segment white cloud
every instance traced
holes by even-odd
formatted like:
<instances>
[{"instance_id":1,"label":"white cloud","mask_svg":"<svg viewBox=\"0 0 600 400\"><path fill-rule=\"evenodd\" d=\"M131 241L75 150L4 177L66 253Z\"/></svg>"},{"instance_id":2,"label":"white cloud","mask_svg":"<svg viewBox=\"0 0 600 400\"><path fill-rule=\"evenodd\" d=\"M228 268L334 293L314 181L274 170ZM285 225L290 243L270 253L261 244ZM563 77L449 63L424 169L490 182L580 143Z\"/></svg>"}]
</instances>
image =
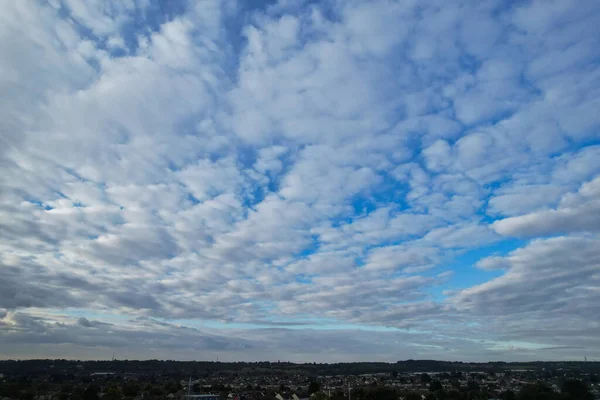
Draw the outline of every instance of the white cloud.
<instances>
[{"instance_id":1,"label":"white cloud","mask_svg":"<svg viewBox=\"0 0 600 400\"><path fill-rule=\"evenodd\" d=\"M426 160L427 166L429 170L436 172L442 172L448 167L451 162L451 148L447 142L443 140L439 139L430 146L423 150L422 153Z\"/></svg>"},{"instance_id":2,"label":"white cloud","mask_svg":"<svg viewBox=\"0 0 600 400\"><path fill-rule=\"evenodd\" d=\"M600 177L582 185L578 192L565 195L556 209L548 209L497 221L492 225L499 234L525 237L547 236L578 232L597 232L600 228Z\"/></svg>"},{"instance_id":3,"label":"white cloud","mask_svg":"<svg viewBox=\"0 0 600 400\"><path fill-rule=\"evenodd\" d=\"M92 1L84 3L72 0L65 0L64 3L69 11L70 15L77 21L91 30L97 35L107 35L116 32L124 21L123 20L128 18L127 14L135 8L134 1L107 1Z\"/></svg>"},{"instance_id":4,"label":"white cloud","mask_svg":"<svg viewBox=\"0 0 600 400\"><path fill-rule=\"evenodd\" d=\"M19 342L12 355L34 356L27 346L38 342L39 354L60 356L50 343L76 347L79 353L94 357L93 346L112 346L101 333L111 321L92 316L110 310L135 320L113 326L116 344L128 344L140 332L145 340L158 342L155 355L169 359L166 348L176 348L176 357L189 358L179 344L198 339L198 351L225 351L230 358L255 359L266 353L262 334L273 340L272 352L301 361L331 353L340 359L361 359L393 349L424 358L439 358L443 349L457 358L514 357L497 349L514 339L540 344L575 343L578 336L592 347L597 325L572 314L573 331L543 321L569 315L570 308L597 292L595 244L599 222L598 86L598 4L592 0L574 6L569 0L535 1L498 8L496 2L386 1L296 5L286 2L252 11L238 3L207 0L160 9L147 2L8 2L0 18L0 110L0 209L1 321L0 348ZM336 328L331 331L223 328L209 332L188 327L217 321L284 326L307 323ZM417 328L428 335L380 332L381 346L372 343L370 332L335 330L350 324L363 327ZM531 316L543 331L537 339L530 326L510 317L510 307ZM185 326L158 323L150 318L185 319ZM73 308L89 310L81 319L66 315ZM479 325L463 341L464 324ZM319 338L319 352L308 349L311 338ZM504 240L512 236L534 240L530 243ZM398 347L394 334L411 342ZM485 325L487 312L499 320ZM490 280L490 269L504 275ZM511 254L504 254L517 243L523 244ZM539 352L539 357L567 354ZM473 347L474 337L487 343ZM131 359L142 350L134 345Z\"/></svg>"},{"instance_id":5,"label":"white cloud","mask_svg":"<svg viewBox=\"0 0 600 400\"><path fill-rule=\"evenodd\" d=\"M587 351L597 347L598 331L600 327L596 322L589 322L589 315L598 299L598 239L586 237L559 237L545 240L537 240L505 257L493 257L480 262L481 267L488 269L501 268L505 270L503 275L488 282L463 290L453 298L455 305L475 315L481 315L488 319L484 324L491 323L490 329L500 328L504 339L520 340L558 345L568 343L577 343ZM570 339L571 335L579 336L577 342Z\"/></svg>"},{"instance_id":6,"label":"white cloud","mask_svg":"<svg viewBox=\"0 0 600 400\"><path fill-rule=\"evenodd\" d=\"M557 185L546 184L548 185L522 185L500 192L495 196L489 200L488 205L490 212L500 213L504 215L512 215L523 214L551 204L557 201L564 189Z\"/></svg>"},{"instance_id":7,"label":"white cloud","mask_svg":"<svg viewBox=\"0 0 600 400\"><path fill-rule=\"evenodd\" d=\"M473 224L457 224L450 227L436 228L423 237L423 241L437 244L444 248L469 248L491 243L499 239L488 226Z\"/></svg>"}]
</instances>

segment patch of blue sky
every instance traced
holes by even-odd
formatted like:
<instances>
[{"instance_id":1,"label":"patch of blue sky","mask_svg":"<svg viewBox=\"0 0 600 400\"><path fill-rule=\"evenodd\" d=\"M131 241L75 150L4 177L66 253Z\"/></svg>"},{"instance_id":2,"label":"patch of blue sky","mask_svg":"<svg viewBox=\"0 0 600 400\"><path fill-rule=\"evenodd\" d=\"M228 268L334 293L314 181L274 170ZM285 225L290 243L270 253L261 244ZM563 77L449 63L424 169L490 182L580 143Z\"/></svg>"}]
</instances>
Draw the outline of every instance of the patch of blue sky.
<instances>
[{"instance_id":1,"label":"patch of blue sky","mask_svg":"<svg viewBox=\"0 0 600 400\"><path fill-rule=\"evenodd\" d=\"M120 16L122 23L118 32L114 32L115 35L119 35L123 40L125 48L110 46L109 43L110 37L104 35L98 36L94 31L84 24L78 21L78 18L72 15L71 9L63 2L57 12L63 19L71 18L72 23L79 34L82 38L95 42L97 47L105 50L113 57L118 57L125 56L136 51L139 45L139 36L147 36L160 30L162 24L172 20L178 16L183 15L190 5L189 1L181 0L158 0L156 1L146 2L142 5L136 2L134 7L128 10L127 16ZM98 69L100 65L94 65Z\"/></svg>"},{"instance_id":2,"label":"patch of blue sky","mask_svg":"<svg viewBox=\"0 0 600 400\"><path fill-rule=\"evenodd\" d=\"M500 276L505 272L501 270L483 270L476 267L475 264L482 259L492 256L504 256L524 245L526 241L518 239L507 239L492 245L470 250L457 256L452 260L439 266L436 268L423 274L425 276L439 273L441 270L454 272L448 281L442 285L434 286L427 288L426 291L435 300L442 301L445 297L442 291L449 290L456 290L471 287L483 283Z\"/></svg>"},{"instance_id":3,"label":"patch of blue sky","mask_svg":"<svg viewBox=\"0 0 600 400\"><path fill-rule=\"evenodd\" d=\"M136 6L133 11L129 16L130 17L126 23L122 25L120 34L124 41L127 48L130 52L135 52L139 46L138 35L149 35L160 30L161 25L185 13L189 5L188 1L180 0L158 0L156 1L148 2L146 7L142 7Z\"/></svg>"},{"instance_id":4,"label":"patch of blue sky","mask_svg":"<svg viewBox=\"0 0 600 400\"><path fill-rule=\"evenodd\" d=\"M521 349L534 350L540 350L549 347L549 344L536 343L520 341L504 341L482 340L485 344L489 345L491 350L504 350L508 347Z\"/></svg>"},{"instance_id":5,"label":"patch of blue sky","mask_svg":"<svg viewBox=\"0 0 600 400\"><path fill-rule=\"evenodd\" d=\"M569 146L565 151L564 149L559 152L557 151L555 156L560 156L569 151L574 151L581 150L588 147L599 146L600 144L600 135L597 135L597 137L593 137L588 139L584 141L579 141L575 142L570 138Z\"/></svg>"},{"instance_id":6,"label":"patch of blue sky","mask_svg":"<svg viewBox=\"0 0 600 400\"><path fill-rule=\"evenodd\" d=\"M187 193L186 198L186 200L190 202L194 205L198 204L201 202L191 193Z\"/></svg>"},{"instance_id":7,"label":"patch of blue sky","mask_svg":"<svg viewBox=\"0 0 600 400\"><path fill-rule=\"evenodd\" d=\"M252 185L246 192L245 196L243 196L242 201L245 210L251 209L254 210L256 205L260 204L264 199L267 194L267 190L263 187L258 185Z\"/></svg>"},{"instance_id":8,"label":"patch of blue sky","mask_svg":"<svg viewBox=\"0 0 600 400\"><path fill-rule=\"evenodd\" d=\"M368 193L356 196L350 201L354 210L354 215L346 220L351 221L358 217L362 217L369 214L381 207L389 205L392 209L400 211L408 208L408 205L404 202L405 195L408 191L409 187L407 183L401 182L394 178L388 174L383 174L379 176L382 179L380 183Z\"/></svg>"},{"instance_id":9,"label":"patch of blue sky","mask_svg":"<svg viewBox=\"0 0 600 400\"><path fill-rule=\"evenodd\" d=\"M86 182L87 180L74 170L75 169L69 168L65 168L65 172L72 176L76 179L81 182Z\"/></svg>"},{"instance_id":10,"label":"patch of blue sky","mask_svg":"<svg viewBox=\"0 0 600 400\"><path fill-rule=\"evenodd\" d=\"M95 35L91 29L83 24L79 23L76 18L71 18L71 21L77 32L81 37L83 39L91 40L98 43L100 42L99 38ZM61 3L59 9L58 7L57 14L63 19L69 19L71 16L71 10L63 3Z\"/></svg>"},{"instance_id":11,"label":"patch of blue sky","mask_svg":"<svg viewBox=\"0 0 600 400\"><path fill-rule=\"evenodd\" d=\"M295 280L297 283L304 284L308 285L313 283L312 280L313 276L314 277L318 275L299 274L297 275L295 275Z\"/></svg>"},{"instance_id":12,"label":"patch of blue sky","mask_svg":"<svg viewBox=\"0 0 600 400\"><path fill-rule=\"evenodd\" d=\"M177 172L181 170L181 167L177 164L172 161L169 161L167 164L167 168L172 172Z\"/></svg>"},{"instance_id":13,"label":"patch of blue sky","mask_svg":"<svg viewBox=\"0 0 600 400\"><path fill-rule=\"evenodd\" d=\"M48 211L53 209L54 208L38 199L32 198L27 198L26 196L25 200L30 203L36 205L36 206L45 210Z\"/></svg>"},{"instance_id":14,"label":"patch of blue sky","mask_svg":"<svg viewBox=\"0 0 600 400\"><path fill-rule=\"evenodd\" d=\"M301 258L305 258L315 253L319 250L320 246L320 242L318 240L318 235L311 235L311 240L312 238L311 244L307 246L294 256L295 259Z\"/></svg>"},{"instance_id":15,"label":"patch of blue sky","mask_svg":"<svg viewBox=\"0 0 600 400\"><path fill-rule=\"evenodd\" d=\"M382 332L388 332L401 331L402 329L391 327L366 325L362 324L340 323L326 319L320 319L302 320L298 319L292 320L274 320L267 323L222 322L206 320L202 321L194 319L178 319L176 320L163 320L166 322L178 324L201 329L201 328L224 329L278 329L301 330L311 329L316 330L362 330Z\"/></svg>"},{"instance_id":16,"label":"patch of blue sky","mask_svg":"<svg viewBox=\"0 0 600 400\"><path fill-rule=\"evenodd\" d=\"M467 72L471 74L475 74L480 67L483 62L475 56L470 54L462 54L459 58L459 63L462 71Z\"/></svg>"},{"instance_id":17,"label":"patch of blue sky","mask_svg":"<svg viewBox=\"0 0 600 400\"><path fill-rule=\"evenodd\" d=\"M293 318L277 318L269 317L263 322L227 322L212 320L206 320L186 318L178 318L172 319L157 317L153 317L152 319L162 323L178 325L199 329L216 329L220 330L251 329L278 329L301 330L309 329L318 330L360 330L378 332L407 332L407 329L375 325L359 324L339 322L331 319L324 318L304 317L298 315ZM76 319L84 317L91 321L98 321L106 323L122 324L132 320L131 316L87 309L69 309L65 310L45 310L44 312L49 315L70 317ZM417 330L411 329L413 333Z\"/></svg>"}]
</instances>

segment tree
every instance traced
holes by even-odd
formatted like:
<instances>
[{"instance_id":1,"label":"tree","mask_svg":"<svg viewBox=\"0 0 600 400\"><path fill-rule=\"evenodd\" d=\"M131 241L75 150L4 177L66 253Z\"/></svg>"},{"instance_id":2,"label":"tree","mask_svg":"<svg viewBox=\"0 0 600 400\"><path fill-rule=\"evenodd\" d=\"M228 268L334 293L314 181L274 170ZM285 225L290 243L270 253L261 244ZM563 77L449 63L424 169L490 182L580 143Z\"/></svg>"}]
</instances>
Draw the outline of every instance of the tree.
<instances>
[{"instance_id":1,"label":"tree","mask_svg":"<svg viewBox=\"0 0 600 400\"><path fill-rule=\"evenodd\" d=\"M123 395L127 397L135 397L139 394L140 389L139 385L135 383L128 383L123 386L122 391Z\"/></svg>"},{"instance_id":2,"label":"tree","mask_svg":"<svg viewBox=\"0 0 600 400\"><path fill-rule=\"evenodd\" d=\"M178 391L181 387L181 385L175 381L169 381L164 384L164 388L167 393L173 393Z\"/></svg>"},{"instance_id":3,"label":"tree","mask_svg":"<svg viewBox=\"0 0 600 400\"><path fill-rule=\"evenodd\" d=\"M97 394L97 389L98 388L93 385L89 385L84 391L82 396L83 400L98 400L99 398Z\"/></svg>"},{"instance_id":4,"label":"tree","mask_svg":"<svg viewBox=\"0 0 600 400\"><path fill-rule=\"evenodd\" d=\"M404 396L405 400L421 400L421 396L419 393L415 392L409 392Z\"/></svg>"},{"instance_id":5,"label":"tree","mask_svg":"<svg viewBox=\"0 0 600 400\"><path fill-rule=\"evenodd\" d=\"M386 387L378 387L376 388L368 389L366 394L363 398L361 395L360 399L371 400L398 400L398 394L394 388Z\"/></svg>"},{"instance_id":6,"label":"tree","mask_svg":"<svg viewBox=\"0 0 600 400\"><path fill-rule=\"evenodd\" d=\"M70 394L73 390L73 385L71 384L66 384L61 386L60 393Z\"/></svg>"},{"instance_id":7,"label":"tree","mask_svg":"<svg viewBox=\"0 0 600 400\"><path fill-rule=\"evenodd\" d=\"M457 379L452 379L451 382L452 388L458 391L460 390L461 386L461 384L459 380Z\"/></svg>"},{"instance_id":8,"label":"tree","mask_svg":"<svg viewBox=\"0 0 600 400\"><path fill-rule=\"evenodd\" d=\"M432 381L429 387L429 390L432 392L437 392L435 391L443 390L443 387L439 380L436 380Z\"/></svg>"},{"instance_id":9,"label":"tree","mask_svg":"<svg viewBox=\"0 0 600 400\"><path fill-rule=\"evenodd\" d=\"M500 399L505 400L515 400L516 398L516 397L515 393L511 390L507 390L499 394Z\"/></svg>"},{"instance_id":10,"label":"tree","mask_svg":"<svg viewBox=\"0 0 600 400\"><path fill-rule=\"evenodd\" d=\"M104 400L119 400L123 397L119 389L116 385L111 385L106 391L106 392L102 398Z\"/></svg>"},{"instance_id":11,"label":"tree","mask_svg":"<svg viewBox=\"0 0 600 400\"><path fill-rule=\"evenodd\" d=\"M328 395L325 393L320 391L316 391L310 395L310 400L326 400L328 399Z\"/></svg>"},{"instance_id":12,"label":"tree","mask_svg":"<svg viewBox=\"0 0 600 400\"><path fill-rule=\"evenodd\" d=\"M452 377L455 378L461 379L463 375L461 371L453 371L451 374Z\"/></svg>"},{"instance_id":13,"label":"tree","mask_svg":"<svg viewBox=\"0 0 600 400\"><path fill-rule=\"evenodd\" d=\"M555 392L549 387L541 383L531 384L526 385L521 389L516 397L516 400L559 400L560 396L559 394Z\"/></svg>"},{"instance_id":14,"label":"tree","mask_svg":"<svg viewBox=\"0 0 600 400\"><path fill-rule=\"evenodd\" d=\"M315 381L311 381L309 384L308 388L308 392L309 396L316 392L318 392L320 389L320 385L319 383Z\"/></svg>"},{"instance_id":15,"label":"tree","mask_svg":"<svg viewBox=\"0 0 600 400\"><path fill-rule=\"evenodd\" d=\"M32 391L28 390L26 391L22 391L19 396L19 400L32 400L34 399L34 395Z\"/></svg>"},{"instance_id":16,"label":"tree","mask_svg":"<svg viewBox=\"0 0 600 400\"><path fill-rule=\"evenodd\" d=\"M593 399L593 395L589 391L588 387L583 381L576 379L568 379L563 382L562 389L562 393L567 396L568 400L584 400Z\"/></svg>"},{"instance_id":17,"label":"tree","mask_svg":"<svg viewBox=\"0 0 600 400\"><path fill-rule=\"evenodd\" d=\"M472 380L469 380L467 383L467 390L470 391L478 392L480 389L479 385L476 381Z\"/></svg>"},{"instance_id":18,"label":"tree","mask_svg":"<svg viewBox=\"0 0 600 400\"><path fill-rule=\"evenodd\" d=\"M422 373L421 376L421 383L430 383L432 380L430 376L426 373Z\"/></svg>"}]
</instances>

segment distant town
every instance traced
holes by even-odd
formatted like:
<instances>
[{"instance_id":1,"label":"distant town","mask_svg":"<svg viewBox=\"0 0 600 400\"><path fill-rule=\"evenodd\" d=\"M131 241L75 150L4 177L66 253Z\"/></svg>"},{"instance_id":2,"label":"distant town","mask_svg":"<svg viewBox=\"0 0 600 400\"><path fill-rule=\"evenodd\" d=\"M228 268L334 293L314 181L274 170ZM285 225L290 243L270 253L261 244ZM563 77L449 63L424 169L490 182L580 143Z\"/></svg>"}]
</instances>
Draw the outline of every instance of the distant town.
<instances>
[{"instance_id":1,"label":"distant town","mask_svg":"<svg viewBox=\"0 0 600 400\"><path fill-rule=\"evenodd\" d=\"M387 400L482 399L532 399L541 400L600 399L600 362L465 363L423 360L410 360L393 363L339 363L333 364L273 362L237 363L216 362L142 361L7 360L0 362L0 400L179 400L258 399L262 400L313 399Z\"/></svg>"}]
</instances>

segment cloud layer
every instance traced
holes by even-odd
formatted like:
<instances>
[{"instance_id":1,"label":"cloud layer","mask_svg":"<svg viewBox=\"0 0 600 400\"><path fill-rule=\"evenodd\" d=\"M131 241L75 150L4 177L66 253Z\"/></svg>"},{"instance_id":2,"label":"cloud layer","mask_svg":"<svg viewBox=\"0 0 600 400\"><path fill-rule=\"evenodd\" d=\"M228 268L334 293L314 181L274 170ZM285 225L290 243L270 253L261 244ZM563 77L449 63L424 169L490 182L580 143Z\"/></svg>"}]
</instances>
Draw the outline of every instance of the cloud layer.
<instances>
[{"instance_id":1,"label":"cloud layer","mask_svg":"<svg viewBox=\"0 0 600 400\"><path fill-rule=\"evenodd\" d=\"M7 357L52 357L95 358L116 347L132 358L153 358L290 359L294 361L421 358L485 360L600 358L600 326L592 316L600 299L600 151L600 7L596 1L529 1L512 4L496 1L359 2L271 3L254 8L235 1L172 2L158 7L146 2L52 0L47 2L8 2L0 21L0 147L0 348Z\"/></svg>"}]
</instances>

